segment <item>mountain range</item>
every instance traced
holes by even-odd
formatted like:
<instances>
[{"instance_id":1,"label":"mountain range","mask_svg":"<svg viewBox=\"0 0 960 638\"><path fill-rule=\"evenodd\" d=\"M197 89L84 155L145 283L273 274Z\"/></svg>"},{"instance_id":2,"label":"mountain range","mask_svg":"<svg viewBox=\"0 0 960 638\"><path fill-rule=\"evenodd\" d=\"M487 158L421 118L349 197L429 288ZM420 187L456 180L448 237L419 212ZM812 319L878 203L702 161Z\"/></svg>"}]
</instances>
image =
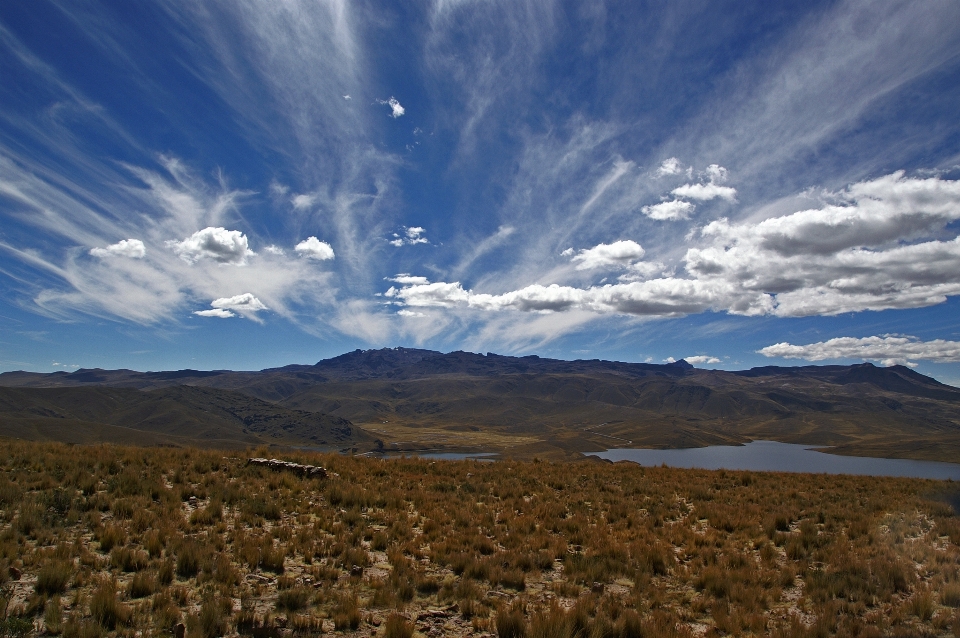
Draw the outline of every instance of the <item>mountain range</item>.
<instances>
[{"instance_id":1,"label":"mountain range","mask_svg":"<svg viewBox=\"0 0 960 638\"><path fill-rule=\"evenodd\" d=\"M832 447L836 453L954 461L960 457L960 390L901 366L879 368L869 363L847 366L761 367L743 371L698 370L684 361L664 365L587 360L574 361L402 348L350 352L312 365L295 365L252 372L187 370L160 372L90 369L51 373L9 372L0 374L0 436L37 439L235 447L270 445L371 451L488 450L519 456L566 458L613 447L692 447L715 444L740 444L757 438Z\"/></svg>"}]
</instances>

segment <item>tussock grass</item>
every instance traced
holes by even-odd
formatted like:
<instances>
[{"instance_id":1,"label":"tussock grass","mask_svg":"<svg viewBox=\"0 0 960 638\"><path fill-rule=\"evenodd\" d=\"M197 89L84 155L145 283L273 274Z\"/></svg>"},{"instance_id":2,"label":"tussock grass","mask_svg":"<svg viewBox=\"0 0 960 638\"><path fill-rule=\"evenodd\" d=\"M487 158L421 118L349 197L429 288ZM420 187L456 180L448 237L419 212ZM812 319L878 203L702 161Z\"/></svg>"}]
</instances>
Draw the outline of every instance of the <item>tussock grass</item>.
<instances>
[{"instance_id":1,"label":"tussock grass","mask_svg":"<svg viewBox=\"0 0 960 638\"><path fill-rule=\"evenodd\" d=\"M777 635L781 636L960 635L960 519L948 505L924 497L948 486L930 481L760 473L692 471L596 463L434 462L416 459L387 460L294 454L289 459L324 466L337 474L324 481L265 471L219 452L100 446L77 450L64 445L5 442L0 451L0 604L11 596L10 566L37 584L8 609L4 623L45 623L47 633L74 636L169 634L182 621L191 635L312 635L331 631L393 636L486 633L517 637ZM250 456L276 456L276 452L256 450Z\"/></svg>"}]
</instances>

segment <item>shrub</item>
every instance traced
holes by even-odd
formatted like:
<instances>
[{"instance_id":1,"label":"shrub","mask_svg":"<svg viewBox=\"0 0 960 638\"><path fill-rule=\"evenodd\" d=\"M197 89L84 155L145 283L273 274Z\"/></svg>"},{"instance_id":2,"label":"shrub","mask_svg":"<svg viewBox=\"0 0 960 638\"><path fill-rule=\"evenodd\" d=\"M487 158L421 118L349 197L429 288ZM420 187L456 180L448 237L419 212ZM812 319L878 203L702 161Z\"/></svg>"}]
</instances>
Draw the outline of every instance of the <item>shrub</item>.
<instances>
[{"instance_id":1,"label":"shrub","mask_svg":"<svg viewBox=\"0 0 960 638\"><path fill-rule=\"evenodd\" d=\"M405 617L397 613L392 613L386 620L384 624L384 638L410 638L413 636L414 628L412 623Z\"/></svg>"},{"instance_id":2,"label":"shrub","mask_svg":"<svg viewBox=\"0 0 960 638\"><path fill-rule=\"evenodd\" d=\"M949 584L944 584L940 590L940 601L943 605L955 608L960 607L960 583L947 583Z\"/></svg>"},{"instance_id":3,"label":"shrub","mask_svg":"<svg viewBox=\"0 0 960 638\"><path fill-rule=\"evenodd\" d=\"M281 611L296 612L304 609L307 605L312 595L312 591L304 587L291 587L293 588L284 589L279 592L276 604L277 609Z\"/></svg>"},{"instance_id":4,"label":"shrub","mask_svg":"<svg viewBox=\"0 0 960 638\"><path fill-rule=\"evenodd\" d=\"M73 567L72 563L61 561L54 561L45 565L39 570L35 587L35 591L39 594L45 596L53 596L64 592L73 572Z\"/></svg>"},{"instance_id":5,"label":"shrub","mask_svg":"<svg viewBox=\"0 0 960 638\"><path fill-rule=\"evenodd\" d=\"M156 590L157 585L156 578L151 574L144 572L140 572L135 575L132 580L129 589L129 598L134 599L143 598L153 594Z\"/></svg>"},{"instance_id":6,"label":"shrub","mask_svg":"<svg viewBox=\"0 0 960 638\"><path fill-rule=\"evenodd\" d=\"M361 618L357 596L342 595L338 600L333 613L333 621L337 631L355 630L360 626Z\"/></svg>"},{"instance_id":7,"label":"shrub","mask_svg":"<svg viewBox=\"0 0 960 638\"><path fill-rule=\"evenodd\" d=\"M204 638L216 638L225 634L227 630L227 616L231 610L231 604L229 600L214 597L205 599L198 614L190 617L188 621L188 628L192 635L198 635Z\"/></svg>"},{"instance_id":8,"label":"shrub","mask_svg":"<svg viewBox=\"0 0 960 638\"><path fill-rule=\"evenodd\" d=\"M196 576L199 570L201 557L199 548L195 542L189 541L182 544L177 552L176 571L177 575L183 578L190 578Z\"/></svg>"},{"instance_id":9,"label":"shrub","mask_svg":"<svg viewBox=\"0 0 960 638\"><path fill-rule=\"evenodd\" d=\"M527 634L526 625L522 611L517 606L497 612L495 623L497 634L500 638L526 638Z\"/></svg>"},{"instance_id":10,"label":"shrub","mask_svg":"<svg viewBox=\"0 0 960 638\"><path fill-rule=\"evenodd\" d=\"M126 610L122 607L117 598L116 585L114 581L106 581L100 585L91 597L90 610L91 615L98 624L105 629L112 630L118 625L126 621Z\"/></svg>"}]
</instances>

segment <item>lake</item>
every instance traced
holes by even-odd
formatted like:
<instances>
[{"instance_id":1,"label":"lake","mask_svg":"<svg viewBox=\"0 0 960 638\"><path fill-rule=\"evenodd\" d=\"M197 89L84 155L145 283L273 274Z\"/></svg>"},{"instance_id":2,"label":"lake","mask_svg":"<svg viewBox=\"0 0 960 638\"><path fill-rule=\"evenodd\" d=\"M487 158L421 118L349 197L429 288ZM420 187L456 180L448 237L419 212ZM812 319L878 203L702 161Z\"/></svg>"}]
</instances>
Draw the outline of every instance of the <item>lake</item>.
<instances>
[{"instance_id":1,"label":"lake","mask_svg":"<svg viewBox=\"0 0 960 638\"><path fill-rule=\"evenodd\" d=\"M960 464L928 461L845 456L829 454L813 450L810 445L790 444L773 441L757 440L742 446L713 446L701 448L673 449L612 449L590 455L613 461L630 461L646 466L658 466L664 464L671 467L686 468L795 472L906 477L946 480L960 480Z\"/></svg>"}]
</instances>

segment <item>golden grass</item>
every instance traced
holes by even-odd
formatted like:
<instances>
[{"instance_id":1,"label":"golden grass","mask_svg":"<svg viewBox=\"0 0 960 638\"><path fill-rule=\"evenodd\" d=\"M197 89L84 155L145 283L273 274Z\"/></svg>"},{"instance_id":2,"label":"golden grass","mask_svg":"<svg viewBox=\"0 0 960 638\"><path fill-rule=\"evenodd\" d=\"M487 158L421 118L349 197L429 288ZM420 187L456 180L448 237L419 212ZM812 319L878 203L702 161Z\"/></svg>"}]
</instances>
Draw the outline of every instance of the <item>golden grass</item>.
<instances>
[{"instance_id":1,"label":"golden grass","mask_svg":"<svg viewBox=\"0 0 960 638\"><path fill-rule=\"evenodd\" d=\"M388 636L497 634L506 637L770 635L799 636L960 635L960 517L930 495L951 484L906 479L642 468L631 464L385 460L328 455L292 454L289 459L326 466L334 475L324 481L245 466L244 459L210 451L4 442L0 454L0 608L6 609L2 633L11 634L33 625L64 636L167 635L181 622L190 636L343 634Z\"/></svg>"}]
</instances>

